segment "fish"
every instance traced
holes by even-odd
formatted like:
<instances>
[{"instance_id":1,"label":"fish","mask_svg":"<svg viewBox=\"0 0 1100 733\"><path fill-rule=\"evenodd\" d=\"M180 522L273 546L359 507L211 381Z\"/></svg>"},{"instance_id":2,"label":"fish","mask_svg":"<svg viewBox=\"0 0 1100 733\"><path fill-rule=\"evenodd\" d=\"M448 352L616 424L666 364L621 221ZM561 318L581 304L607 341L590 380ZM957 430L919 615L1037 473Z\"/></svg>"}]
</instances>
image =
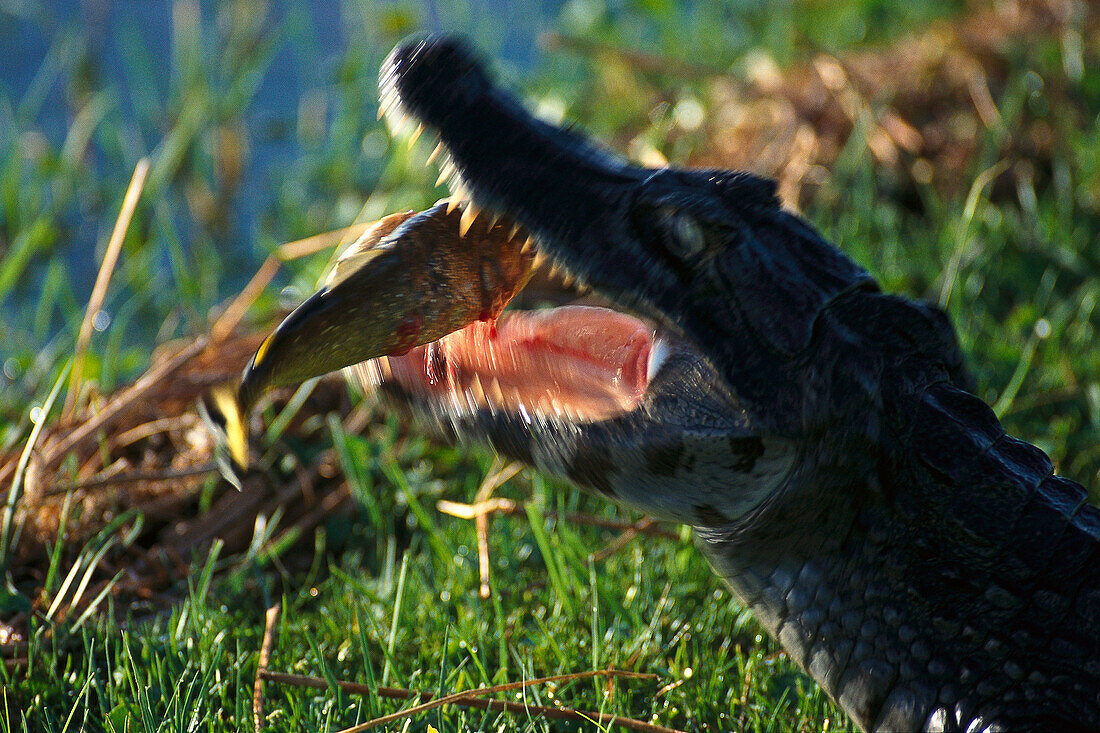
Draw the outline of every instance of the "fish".
<instances>
[{"instance_id":1,"label":"fish","mask_svg":"<svg viewBox=\"0 0 1100 733\"><path fill-rule=\"evenodd\" d=\"M512 298L528 283L536 267L535 251L525 230L508 220L495 220L479 213L472 203L443 200L426 210L393 213L377 221L341 255L319 289L291 312L261 344L244 371L237 389L215 390L214 400L225 419L229 452L240 466L247 466L247 418L258 400L271 388L299 383L311 377L345 368L381 356L401 356L418 346L428 344L480 320L493 324ZM351 321L364 325L351 331L339 325Z\"/></svg>"}]
</instances>

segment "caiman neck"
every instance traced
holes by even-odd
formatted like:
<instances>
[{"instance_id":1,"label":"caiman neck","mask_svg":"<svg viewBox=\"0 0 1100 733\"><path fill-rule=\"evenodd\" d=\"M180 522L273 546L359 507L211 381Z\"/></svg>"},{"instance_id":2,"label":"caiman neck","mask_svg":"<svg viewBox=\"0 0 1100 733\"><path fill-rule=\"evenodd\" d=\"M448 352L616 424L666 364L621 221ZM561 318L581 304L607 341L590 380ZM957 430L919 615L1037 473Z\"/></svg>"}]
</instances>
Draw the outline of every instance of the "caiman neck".
<instances>
[{"instance_id":1,"label":"caiman neck","mask_svg":"<svg viewBox=\"0 0 1100 733\"><path fill-rule=\"evenodd\" d=\"M870 398L833 411L845 415L846 431L836 439L809 445L786 487L733 525L697 529L702 547L715 569L789 653L862 728L870 730L995 730L999 720L1046 730L1061 716L1069 731L1096 727L1100 664L1093 658L1099 642L1088 633L1100 615L1099 512L1087 504L1081 486L1054 475L1050 460L1040 450L1007 435L987 405L960 387L962 376L948 360L925 348L910 348L908 359L863 360L846 375L827 375L828 383L863 383ZM846 308L881 326L896 308L914 306L877 294L824 315L823 325L846 320ZM886 329L874 331L880 342L913 337ZM1067 659L1078 660L1085 670L1065 673Z\"/></svg>"}]
</instances>

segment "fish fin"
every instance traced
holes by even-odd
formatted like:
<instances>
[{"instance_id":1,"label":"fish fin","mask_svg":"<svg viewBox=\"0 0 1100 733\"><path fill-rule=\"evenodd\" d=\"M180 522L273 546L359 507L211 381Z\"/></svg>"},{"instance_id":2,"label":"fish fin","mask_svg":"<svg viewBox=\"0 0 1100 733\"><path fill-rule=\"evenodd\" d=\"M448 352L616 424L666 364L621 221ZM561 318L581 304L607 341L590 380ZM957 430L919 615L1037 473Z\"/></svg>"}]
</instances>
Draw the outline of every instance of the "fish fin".
<instances>
[{"instance_id":1,"label":"fish fin","mask_svg":"<svg viewBox=\"0 0 1100 733\"><path fill-rule=\"evenodd\" d=\"M227 443L231 457L242 468L247 468L249 456L248 445L248 433L246 419L234 390L227 384L213 388L212 395L215 405L222 414L225 420L225 428Z\"/></svg>"}]
</instances>

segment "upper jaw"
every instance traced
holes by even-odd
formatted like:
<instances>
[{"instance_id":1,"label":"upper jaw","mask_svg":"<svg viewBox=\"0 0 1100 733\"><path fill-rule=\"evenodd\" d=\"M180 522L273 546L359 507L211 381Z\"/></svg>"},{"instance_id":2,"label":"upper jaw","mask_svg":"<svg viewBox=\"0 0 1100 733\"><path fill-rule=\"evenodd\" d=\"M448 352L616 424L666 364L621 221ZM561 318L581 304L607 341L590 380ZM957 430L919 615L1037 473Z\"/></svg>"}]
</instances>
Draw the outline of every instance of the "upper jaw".
<instances>
[{"instance_id":1,"label":"upper jaw","mask_svg":"<svg viewBox=\"0 0 1100 733\"><path fill-rule=\"evenodd\" d=\"M399 44L384 63L380 73L381 106L391 123L401 126L417 124L438 138L445 152L442 180L449 177L456 197L469 197L476 206L500 212L520 222L536 239L539 249L583 283L616 302L649 317L665 320L638 296L641 288L653 282L656 273L640 258L612 251L633 237L625 213L654 171L634 166L577 134L537 119L508 94L492 84L474 53L456 38L431 36ZM610 260L615 263L614 273L607 270Z\"/></svg>"}]
</instances>

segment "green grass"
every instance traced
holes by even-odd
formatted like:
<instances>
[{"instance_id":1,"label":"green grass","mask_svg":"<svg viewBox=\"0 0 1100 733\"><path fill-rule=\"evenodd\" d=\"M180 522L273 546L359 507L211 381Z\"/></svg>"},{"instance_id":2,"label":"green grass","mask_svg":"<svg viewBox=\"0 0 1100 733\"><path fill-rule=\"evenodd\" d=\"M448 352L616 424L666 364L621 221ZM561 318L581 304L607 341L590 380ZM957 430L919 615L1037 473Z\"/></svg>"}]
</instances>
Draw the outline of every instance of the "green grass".
<instances>
[{"instance_id":1,"label":"green grass","mask_svg":"<svg viewBox=\"0 0 1100 733\"><path fill-rule=\"evenodd\" d=\"M108 592L89 613L58 620L47 603L29 619L27 665L0 672L0 731L226 731L251 729L251 698L266 607L283 606L270 669L443 693L520 679L613 666L658 673L662 681L581 682L526 691L530 702L620 714L688 730L808 730L845 728L845 719L729 596L688 539L636 539L600 563L588 558L616 534L547 517L575 510L609 518L626 512L526 470L497 493L535 502L526 517L494 519L490 536L494 595L479 599L475 527L434 510L437 498L471 502L492 459L400 431L393 417L380 416L363 435L346 435L332 419L326 423L350 482L356 507L290 548L267 541L292 519L273 517L246 554L222 555L216 546L189 557L193 570L168 607L116 608ZM135 163L149 155L153 169L107 300L110 324L95 335L85 374L105 392L142 372L156 343L206 331L211 316L278 243L344 225L356 218L433 202L435 176L375 121L376 67L393 43L425 20L415 6L344 3L339 10L356 37L329 65L316 64L322 46L303 3L277 19L233 3L188 23L188 2L178 2L173 37L154 48L126 22L114 39L132 86L127 97L96 74L96 47L75 23L36 17L52 44L28 92L0 99L0 448L18 450L32 430L31 407L42 403L68 362L91 282L74 263L92 256L70 242L95 240L99 259ZM980 132L978 161L962 172L957 197L918 187L916 207L872 166L863 136L854 134L806 215L893 290L942 301L955 321L984 399L995 405L1012 432L1035 442L1057 460L1061 472L1100 492L1100 351L1096 347L1100 291L1100 65L1074 74L1069 37L1035 42L1009 53L1008 81L996 99L1004 127ZM576 0L567 4L555 26L565 33L725 69L761 47L786 64L815 52L884 42L933 19L929 4L852 0L828 15L817 2L701 4L687 11L660 0L613 7ZM615 68L559 53L528 74L505 64L504 77L539 101L554 100L600 138L621 142L644 137L677 161L695 152L667 136L647 97L607 97ZM399 702L267 684L269 730L336 730L399 708ZM45 600L82 585L104 553L122 554L131 540L118 518L92 539L73 548L60 536L38 591ZM1001 159L1005 137L1039 119L1055 140L1047 165L987 189L972 183ZM408 730L563 730L538 718L446 708L415 719ZM305 101L287 116L257 119L251 106L268 68L289 53ZM438 10L449 28L469 33L493 56L512 21L456 2ZM243 181L233 173L252 136L288 144L294 155L265 181ZM261 323L278 305L280 288L310 292L326 258L292 264L254 309ZM638 85L706 99L704 79L669 74ZM63 138L44 133L45 106L59 95L70 120ZM240 246L244 208L256 216L252 241ZM1085 38L1085 55L1095 63L1099 42Z\"/></svg>"},{"instance_id":2,"label":"green grass","mask_svg":"<svg viewBox=\"0 0 1100 733\"><path fill-rule=\"evenodd\" d=\"M262 557L198 564L186 598L169 613L115 623L107 613L95 628L49 638L36 634L28 655L37 661L30 675L13 681L8 694L36 702L27 729L65 730L64 721L73 708L88 730L123 730L128 719L133 730L183 729L236 730L251 726L251 685L262 634L264 606L283 603L271 670L442 692L608 666L658 673L660 682L580 683L527 691L529 702L607 712L693 729L727 730L742 721L755 730L811 729L835 713L819 691L796 671L720 586L687 539L634 542L604 562L590 564L587 555L614 535L562 522L548 522L536 533L525 519L496 519L490 535L494 597L479 599L474 524L432 513L432 522L447 548L433 548L429 530L408 524L407 501L455 495L455 486L473 487L487 463L466 465L438 480L405 461L401 467L410 486L404 503L376 461L372 478L388 524L372 537L363 531L336 552L327 544L346 527L331 527L318 543L317 573L283 577L271 573ZM267 683L266 705L272 730L337 729L398 709L397 703L322 691L305 691ZM428 722L440 729L562 730L562 724L493 713L448 709L417 720L410 730L424 730ZM524 473L502 492L518 498L531 493L548 509L614 514L605 504ZM210 587L201 578L203 565L218 566L220 578ZM657 689L682 680L681 685L655 699ZM409 545L395 550L390 537L406 537ZM548 580L549 566L561 575L559 584ZM385 546L377 556L372 539ZM367 524L363 516L348 521Z\"/></svg>"}]
</instances>

